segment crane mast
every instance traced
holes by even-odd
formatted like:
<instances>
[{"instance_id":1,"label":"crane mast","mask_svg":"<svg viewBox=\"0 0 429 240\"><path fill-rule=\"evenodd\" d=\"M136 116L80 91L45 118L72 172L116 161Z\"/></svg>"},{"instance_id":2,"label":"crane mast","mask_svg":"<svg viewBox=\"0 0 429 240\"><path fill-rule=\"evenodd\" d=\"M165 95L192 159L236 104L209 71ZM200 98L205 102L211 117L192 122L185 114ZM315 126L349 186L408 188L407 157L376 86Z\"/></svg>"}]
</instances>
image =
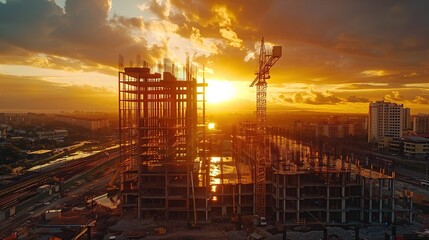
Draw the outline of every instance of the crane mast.
<instances>
[{"instance_id":1,"label":"crane mast","mask_svg":"<svg viewBox=\"0 0 429 240\"><path fill-rule=\"evenodd\" d=\"M256 76L250 86L251 87L256 86L256 118L257 122L256 139L257 146L256 149L256 163L255 186L255 214L261 216L265 216L266 200L266 166L270 163L269 158L268 143L266 133L266 108L267 86L267 79L270 79L269 71L282 55L282 46L274 46L272 52L265 50L264 38L262 38L260 47L259 60L259 69L255 74Z\"/></svg>"}]
</instances>

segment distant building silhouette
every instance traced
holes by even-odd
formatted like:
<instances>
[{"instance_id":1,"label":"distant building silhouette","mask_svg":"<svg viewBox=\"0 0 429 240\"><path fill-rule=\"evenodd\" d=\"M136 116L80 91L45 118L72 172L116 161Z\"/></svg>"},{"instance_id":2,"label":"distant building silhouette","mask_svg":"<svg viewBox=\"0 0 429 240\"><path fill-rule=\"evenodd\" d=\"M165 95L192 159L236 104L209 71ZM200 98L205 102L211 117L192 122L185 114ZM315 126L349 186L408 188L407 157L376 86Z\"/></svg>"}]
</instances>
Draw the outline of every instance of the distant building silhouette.
<instances>
[{"instance_id":1,"label":"distant building silhouette","mask_svg":"<svg viewBox=\"0 0 429 240\"><path fill-rule=\"evenodd\" d=\"M413 117L413 131L414 131L416 135L422 136L429 137L429 115L425 114L420 114Z\"/></svg>"},{"instance_id":2,"label":"distant building silhouette","mask_svg":"<svg viewBox=\"0 0 429 240\"><path fill-rule=\"evenodd\" d=\"M60 115L55 115L55 120L61 122L71 125L75 126L79 126L92 131L99 129L108 127L109 125L109 120L100 118L96 119L81 118L77 117Z\"/></svg>"}]
</instances>

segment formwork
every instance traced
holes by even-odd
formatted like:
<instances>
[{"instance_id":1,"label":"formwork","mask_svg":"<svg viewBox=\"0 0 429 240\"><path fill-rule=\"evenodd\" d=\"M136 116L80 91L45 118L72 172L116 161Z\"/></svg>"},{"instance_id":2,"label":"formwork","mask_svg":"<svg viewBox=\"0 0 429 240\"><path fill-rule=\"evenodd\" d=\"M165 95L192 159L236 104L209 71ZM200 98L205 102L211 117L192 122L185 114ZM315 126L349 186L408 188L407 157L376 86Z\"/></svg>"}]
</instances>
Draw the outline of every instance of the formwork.
<instances>
[{"instance_id":1,"label":"formwork","mask_svg":"<svg viewBox=\"0 0 429 240\"><path fill-rule=\"evenodd\" d=\"M202 101L200 96L204 93L205 83L199 83L190 73L188 65L184 79L177 79L171 72L154 73L147 67L128 67L118 73L119 93L119 123L121 166L121 204L123 211L137 211L138 218L153 217L167 219L189 219L193 214L195 201L195 213L200 219L204 219L207 214L206 185L198 183L198 173L207 173L198 169L201 165L197 157L198 153L198 143L202 138L200 126L204 125L202 118L206 107L200 105Z\"/></svg>"}]
</instances>

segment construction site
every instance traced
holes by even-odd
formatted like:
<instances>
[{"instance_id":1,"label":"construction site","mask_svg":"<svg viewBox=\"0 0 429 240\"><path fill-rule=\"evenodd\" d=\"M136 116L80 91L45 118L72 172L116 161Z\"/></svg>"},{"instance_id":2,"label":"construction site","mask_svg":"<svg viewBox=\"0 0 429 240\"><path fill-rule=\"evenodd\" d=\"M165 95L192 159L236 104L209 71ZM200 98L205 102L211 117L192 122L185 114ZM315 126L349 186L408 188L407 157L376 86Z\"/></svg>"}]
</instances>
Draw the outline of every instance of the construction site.
<instances>
[{"instance_id":1,"label":"construction site","mask_svg":"<svg viewBox=\"0 0 429 240\"><path fill-rule=\"evenodd\" d=\"M77 159L73 162L66 162L66 157L59 157L60 164L35 172L30 172L15 183L6 185L2 189L0 235L8 239L246 239L380 239L387 236L425 236L425 230L416 232L429 226L429 218L414 208L414 204L425 203L428 190L405 182L387 165L374 165L366 159L347 152L343 145L318 137L302 140L297 133L281 127L268 125L267 101L270 70L282 56L281 45L266 49L263 38L260 44L258 69L248 91L256 88L256 119L240 119L231 123L231 130L224 126L218 127L206 113L207 102L206 95L208 85L205 78L205 67L199 68L188 58L185 66L175 65L168 59L151 67L137 56L136 61L124 68L124 57L119 58L118 86L119 142L113 141L109 147L99 147L95 154ZM94 150L91 144L88 149Z\"/></svg>"},{"instance_id":2,"label":"construction site","mask_svg":"<svg viewBox=\"0 0 429 240\"><path fill-rule=\"evenodd\" d=\"M191 227L223 219L238 221L240 216L254 216L265 218L269 221L292 225L300 225L308 223L340 225L369 223L373 224L401 222L412 222L412 198L404 193L399 197L395 193L395 172L363 165L356 159L344 152L335 152L324 147L323 143L308 146L290 137L285 130L267 125L267 81L270 77L270 70L282 55L281 45L266 50L263 38L260 47L258 72L250 87L256 87L256 119L240 123L229 138L232 143L229 150L214 151L215 145L225 145L225 141L218 141L216 134L210 128L206 117L205 78L198 80L193 65L188 62L182 71L182 79L176 76L177 68L165 59L163 73L152 73L150 68L138 58L136 66L124 67L122 58L118 77L119 89L119 117L121 172L121 207L123 212L134 212L138 219L150 218L188 222Z\"/></svg>"}]
</instances>

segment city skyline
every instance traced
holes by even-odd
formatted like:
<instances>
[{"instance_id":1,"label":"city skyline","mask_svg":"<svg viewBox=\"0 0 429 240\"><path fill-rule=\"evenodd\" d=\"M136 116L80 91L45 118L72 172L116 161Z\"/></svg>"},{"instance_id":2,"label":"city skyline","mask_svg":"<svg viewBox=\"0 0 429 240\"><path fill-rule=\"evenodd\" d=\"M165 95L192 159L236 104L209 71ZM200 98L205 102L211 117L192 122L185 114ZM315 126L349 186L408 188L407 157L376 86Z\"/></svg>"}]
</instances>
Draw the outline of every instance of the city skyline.
<instances>
[{"instance_id":1,"label":"city skyline","mask_svg":"<svg viewBox=\"0 0 429 240\"><path fill-rule=\"evenodd\" d=\"M255 76L258 43L264 35L268 48L274 45L283 45L283 56L272 71L268 86L268 110L304 110L327 112L367 113L370 101L384 100L399 103L411 109L412 114L429 113L428 69L429 65L429 19L426 14L429 9L429 4L425 2L371 1L347 2L333 1L323 3L311 1L266 1L262 4L258 1L198 1L191 4L183 0L124 1L38 0L28 1L0 0L0 111L4 112L77 110L98 111L117 111L117 61L119 53L126 56L126 64L138 54L152 67L166 56L179 65L185 63L188 54L197 65L201 79L203 64L208 84L208 112L254 111L255 97L254 89L248 87Z\"/></svg>"}]
</instances>

